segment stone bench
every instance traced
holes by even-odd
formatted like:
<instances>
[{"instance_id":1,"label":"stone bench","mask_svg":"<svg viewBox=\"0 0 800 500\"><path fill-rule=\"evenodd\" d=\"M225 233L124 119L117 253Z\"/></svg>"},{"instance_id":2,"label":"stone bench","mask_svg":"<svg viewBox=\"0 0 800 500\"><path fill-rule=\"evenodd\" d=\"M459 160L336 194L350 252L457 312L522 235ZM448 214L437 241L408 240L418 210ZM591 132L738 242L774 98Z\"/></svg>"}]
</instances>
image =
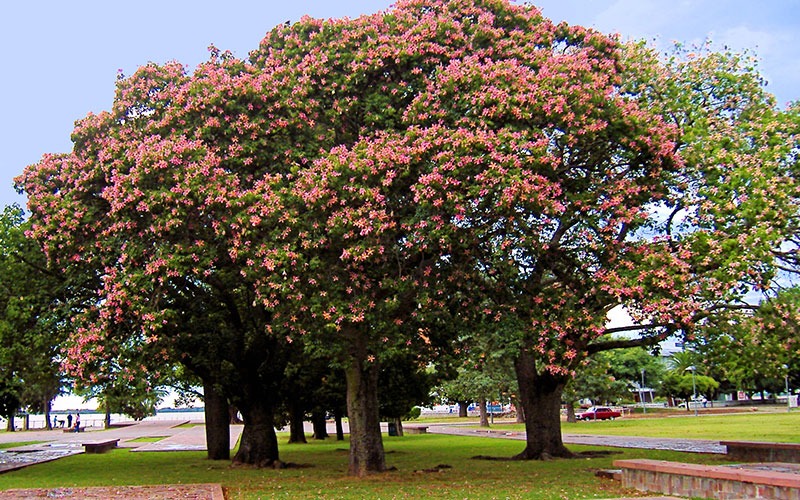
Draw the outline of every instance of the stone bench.
<instances>
[{"instance_id":1,"label":"stone bench","mask_svg":"<svg viewBox=\"0 0 800 500\"><path fill-rule=\"evenodd\" d=\"M800 463L800 443L747 442L737 441L723 441L719 444L726 446L727 452L727 456L733 460L738 460L750 462L775 462Z\"/></svg>"},{"instance_id":2,"label":"stone bench","mask_svg":"<svg viewBox=\"0 0 800 500\"><path fill-rule=\"evenodd\" d=\"M82 443L85 453L90 454L95 453L93 454L103 453L109 450L117 447L119 439L109 439L111 440Z\"/></svg>"},{"instance_id":3,"label":"stone bench","mask_svg":"<svg viewBox=\"0 0 800 500\"><path fill-rule=\"evenodd\" d=\"M427 432L428 426L404 426L403 429L404 432L410 434L426 434Z\"/></svg>"},{"instance_id":4,"label":"stone bench","mask_svg":"<svg viewBox=\"0 0 800 500\"><path fill-rule=\"evenodd\" d=\"M622 485L627 488L633 488L640 491L655 492L672 495L700 498L733 499L750 498L791 499L800 497L800 475L794 473L741 468L730 466L712 466L644 459L615 460L613 465L622 471Z\"/></svg>"}]
</instances>

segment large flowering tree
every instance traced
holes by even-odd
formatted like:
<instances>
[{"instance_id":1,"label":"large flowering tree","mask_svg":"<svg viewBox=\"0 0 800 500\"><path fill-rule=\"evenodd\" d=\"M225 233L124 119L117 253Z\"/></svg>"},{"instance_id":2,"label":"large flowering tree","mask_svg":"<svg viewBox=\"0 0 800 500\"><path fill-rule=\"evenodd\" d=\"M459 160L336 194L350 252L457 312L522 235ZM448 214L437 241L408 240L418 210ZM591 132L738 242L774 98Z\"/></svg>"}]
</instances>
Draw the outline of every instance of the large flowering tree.
<instances>
[{"instance_id":1,"label":"large flowering tree","mask_svg":"<svg viewBox=\"0 0 800 500\"><path fill-rule=\"evenodd\" d=\"M540 175L554 187L547 198L556 208L542 209L515 198L504 216L500 202L461 225L470 232L483 225L491 231L480 236L480 276L490 275L487 312L495 312L499 322L523 319L523 327L515 340L520 349L516 367L529 436L523 458L569 453L559 443L557 407L565 376L588 354L607 349L652 343L673 332L698 335L713 316L755 308L754 294L775 291L780 271L796 272L796 248L798 109L777 110L754 68L737 55L712 53L684 54L663 62L640 46L617 48L621 73L606 70L608 101L587 113L579 98L561 110L529 113L533 136L542 131L539 154L532 159L528 145L507 156L509 165L531 168L522 179ZM622 303L637 323L620 329L606 327L605 312ZM643 334L631 341L604 341L602 335L623 329ZM498 181L502 191L482 187L483 194L518 192ZM447 102L439 96L426 102L426 113ZM608 115L614 102L632 114ZM464 121L465 106L455 105L454 119ZM474 77L483 83L490 72L485 68ZM560 116L569 116L572 129L559 122ZM499 179L515 179L511 167ZM572 82L592 81L573 74ZM529 109L518 103L513 113ZM548 133L548 122L557 126Z\"/></svg>"},{"instance_id":2,"label":"large flowering tree","mask_svg":"<svg viewBox=\"0 0 800 500\"><path fill-rule=\"evenodd\" d=\"M561 442L558 408L564 384L586 356L603 350L652 343L676 331L692 336L716 313L755 308L748 294L773 289L779 269L796 271L797 158L797 109L777 110L754 68L735 55L710 53L675 58L664 62L641 46L624 47L595 33L564 27L566 42L537 62L469 60L452 62L411 108L437 152L436 173L414 188L418 201L445 209L440 233L466 246L461 254L470 256L474 297L482 298L472 310L497 319L497 332L517 331L506 340L513 347L521 401L526 417L527 445L520 458L570 455ZM606 314L617 305L625 305L637 324L620 328L607 328ZM621 330L639 331L642 337L628 341L606 341L604 335Z\"/></svg>"},{"instance_id":3,"label":"large flowering tree","mask_svg":"<svg viewBox=\"0 0 800 500\"><path fill-rule=\"evenodd\" d=\"M164 368L165 363L183 362L196 373L210 390L221 391L247 418L237 461L268 465L279 458L273 422L274 397L282 376L282 339L267 332L272 312L253 299L253 291L240 272L244 265L231 251L232 217L239 209L240 190L262 176L266 166L243 160L237 147L238 137L247 132L229 121L245 104L227 97L243 67L239 62L224 55L215 56L189 77L179 64L142 66L132 77L119 79L113 110L80 120L73 135L74 149L69 155L45 157L39 164L30 167L19 181L30 197L34 234L43 241L50 258L65 270L84 269L83 276L94 276L89 287L94 297L74 319L76 331L66 363L73 375L88 381L106 379L111 368L119 365L123 372L113 375L131 380ZM127 351L149 353L129 363L104 363Z\"/></svg>"}]
</instances>

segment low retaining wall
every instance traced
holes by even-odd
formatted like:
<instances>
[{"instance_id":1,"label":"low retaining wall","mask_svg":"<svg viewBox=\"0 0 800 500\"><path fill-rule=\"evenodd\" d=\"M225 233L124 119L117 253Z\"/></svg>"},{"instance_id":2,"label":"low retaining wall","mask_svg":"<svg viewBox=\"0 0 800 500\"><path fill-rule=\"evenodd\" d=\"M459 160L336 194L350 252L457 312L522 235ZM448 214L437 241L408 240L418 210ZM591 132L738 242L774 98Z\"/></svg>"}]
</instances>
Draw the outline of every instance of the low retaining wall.
<instances>
[{"instance_id":1,"label":"low retaining wall","mask_svg":"<svg viewBox=\"0 0 800 500\"><path fill-rule=\"evenodd\" d=\"M800 463L800 444L794 443L743 442L737 441L724 441L719 443L727 447L727 456L733 460L738 460L750 462L775 462Z\"/></svg>"},{"instance_id":2,"label":"low retaining wall","mask_svg":"<svg viewBox=\"0 0 800 500\"><path fill-rule=\"evenodd\" d=\"M637 460L616 460L613 465L622 470L622 486L642 491L663 493L670 495L727 500L750 498L760 498L780 500L800 500L800 475L790 473L760 470L751 470L729 467L688 464L656 460L641 459Z\"/></svg>"}]
</instances>

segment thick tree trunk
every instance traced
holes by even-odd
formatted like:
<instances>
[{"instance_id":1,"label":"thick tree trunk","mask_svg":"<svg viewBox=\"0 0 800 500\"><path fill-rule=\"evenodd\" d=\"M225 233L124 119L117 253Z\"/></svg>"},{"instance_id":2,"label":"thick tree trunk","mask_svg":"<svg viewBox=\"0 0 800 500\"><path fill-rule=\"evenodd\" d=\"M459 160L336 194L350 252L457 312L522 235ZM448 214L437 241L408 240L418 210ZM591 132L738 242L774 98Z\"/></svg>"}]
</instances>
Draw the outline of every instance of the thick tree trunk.
<instances>
[{"instance_id":1,"label":"thick tree trunk","mask_svg":"<svg viewBox=\"0 0 800 500\"><path fill-rule=\"evenodd\" d=\"M569 401L566 406L567 412L567 422L574 423L577 421L575 409L575 402L573 401Z\"/></svg>"},{"instance_id":2,"label":"thick tree trunk","mask_svg":"<svg viewBox=\"0 0 800 500\"><path fill-rule=\"evenodd\" d=\"M324 440L329 436L327 431L327 427L326 416L324 411L313 411L312 414L313 438L316 440Z\"/></svg>"},{"instance_id":3,"label":"thick tree trunk","mask_svg":"<svg viewBox=\"0 0 800 500\"><path fill-rule=\"evenodd\" d=\"M15 427L15 418L14 416L16 412L15 410L5 417L7 418L7 426L6 431L9 432L13 432L16 430Z\"/></svg>"},{"instance_id":4,"label":"thick tree trunk","mask_svg":"<svg viewBox=\"0 0 800 500\"><path fill-rule=\"evenodd\" d=\"M393 419L396 430L397 436L401 437L404 436L403 427L401 418L398 417Z\"/></svg>"},{"instance_id":5,"label":"thick tree trunk","mask_svg":"<svg viewBox=\"0 0 800 500\"><path fill-rule=\"evenodd\" d=\"M468 410L469 402L460 402L458 403L459 411L459 415L457 415L461 418L464 418L468 416Z\"/></svg>"},{"instance_id":6,"label":"thick tree trunk","mask_svg":"<svg viewBox=\"0 0 800 500\"><path fill-rule=\"evenodd\" d=\"M52 430L53 426L52 427L51 410L51 400L48 399L44 401L44 408L45 424L46 422L45 428L48 430Z\"/></svg>"},{"instance_id":7,"label":"thick tree trunk","mask_svg":"<svg viewBox=\"0 0 800 500\"><path fill-rule=\"evenodd\" d=\"M290 430L289 443L307 443L307 441L304 430L304 422L305 412L303 407L299 402L293 401L289 403L289 424Z\"/></svg>"},{"instance_id":8,"label":"thick tree trunk","mask_svg":"<svg viewBox=\"0 0 800 500\"><path fill-rule=\"evenodd\" d=\"M525 413L521 403L518 399L514 399L514 405L516 413L516 423L520 423L521 424L525 422Z\"/></svg>"},{"instance_id":9,"label":"thick tree trunk","mask_svg":"<svg viewBox=\"0 0 800 500\"><path fill-rule=\"evenodd\" d=\"M515 368L519 386L521 404L525 413L526 445L525 449L514 458L521 459L549 459L553 457L571 457L575 456L563 445L561 431L561 420L560 416L561 396L566 382L565 377L553 375L546 371L538 374L535 357L524 348L515 362Z\"/></svg>"},{"instance_id":10,"label":"thick tree trunk","mask_svg":"<svg viewBox=\"0 0 800 500\"><path fill-rule=\"evenodd\" d=\"M280 467L277 438L274 425L273 407L260 401L252 401L245 407L241 405L240 410L244 418L244 426L238 451L232 461L236 464L246 464L261 467Z\"/></svg>"},{"instance_id":11,"label":"thick tree trunk","mask_svg":"<svg viewBox=\"0 0 800 500\"><path fill-rule=\"evenodd\" d=\"M239 425L244 423L239 416L239 412L237 408L233 405L229 405L228 407L229 423L232 425Z\"/></svg>"},{"instance_id":12,"label":"thick tree trunk","mask_svg":"<svg viewBox=\"0 0 800 500\"><path fill-rule=\"evenodd\" d=\"M104 421L104 427L105 429L109 429L111 425L111 413L109 408L106 408L105 412Z\"/></svg>"},{"instance_id":13,"label":"thick tree trunk","mask_svg":"<svg viewBox=\"0 0 800 500\"><path fill-rule=\"evenodd\" d=\"M226 397L218 391L214 384L206 382L204 383L205 421L206 423L205 428L207 448L207 457L211 460L230 460L230 455L231 444L230 442L229 405Z\"/></svg>"},{"instance_id":14,"label":"thick tree trunk","mask_svg":"<svg viewBox=\"0 0 800 500\"><path fill-rule=\"evenodd\" d=\"M336 437L337 441L344 441L344 432L341 412L337 410L334 412L334 416L336 431Z\"/></svg>"},{"instance_id":15,"label":"thick tree trunk","mask_svg":"<svg viewBox=\"0 0 800 500\"><path fill-rule=\"evenodd\" d=\"M347 399L347 407L350 431L350 453L349 474L360 477L377 472L386 471L385 454L382 441L380 424L378 391L379 368L376 362L370 362L367 358L366 341L356 333L351 344L351 358L346 369Z\"/></svg>"},{"instance_id":16,"label":"thick tree trunk","mask_svg":"<svg viewBox=\"0 0 800 500\"><path fill-rule=\"evenodd\" d=\"M487 408L487 403L485 398L481 398L479 402L479 410L480 420L479 427L490 427Z\"/></svg>"}]
</instances>

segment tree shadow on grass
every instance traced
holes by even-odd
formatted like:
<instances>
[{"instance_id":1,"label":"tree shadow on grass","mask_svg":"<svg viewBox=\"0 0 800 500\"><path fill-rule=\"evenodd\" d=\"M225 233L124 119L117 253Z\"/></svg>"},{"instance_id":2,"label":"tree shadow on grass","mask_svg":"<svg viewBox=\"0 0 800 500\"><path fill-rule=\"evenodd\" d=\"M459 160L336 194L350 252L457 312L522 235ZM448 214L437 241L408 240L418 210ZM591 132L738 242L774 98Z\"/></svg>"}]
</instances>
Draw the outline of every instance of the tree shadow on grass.
<instances>
[{"instance_id":1,"label":"tree shadow on grass","mask_svg":"<svg viewBox=\"0 0 800 500\"><path fill-rule=\"evenodd\" d=\"M575 453L573 458L595 458L604 457L617 454L622 454L622 451L600 450L595 451L586 451ZM499 461L514 461L527 460L516 456L506 457L498 457L483 455L477 455L470 458L474 460ZM547 460L551 460L555 458L553 457L545 459Z\"/></svg>"}]
</instances>

